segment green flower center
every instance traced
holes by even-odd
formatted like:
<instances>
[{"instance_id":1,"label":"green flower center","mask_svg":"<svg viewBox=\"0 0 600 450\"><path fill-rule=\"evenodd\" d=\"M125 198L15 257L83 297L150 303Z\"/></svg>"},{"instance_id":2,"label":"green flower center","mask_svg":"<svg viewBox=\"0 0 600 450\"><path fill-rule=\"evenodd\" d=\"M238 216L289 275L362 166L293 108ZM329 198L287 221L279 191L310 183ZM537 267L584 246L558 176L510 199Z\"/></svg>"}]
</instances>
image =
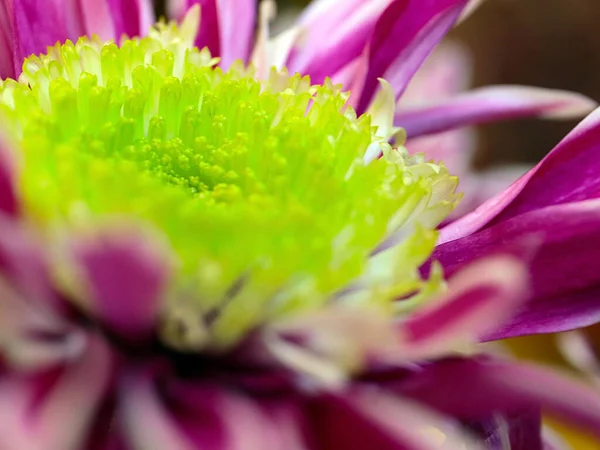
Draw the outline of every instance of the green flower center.
<instances>
[{"instance_id":1,"label":"green flower center","mask_svg":"<svg viewBox=\"0 0 600 450\"><path fill-rule=\"evenodd\" d=\"M0 88L0 108L22 151L21 187L25 215L44 232L75 227L112 216L133 216L153 225L165 235L181 263L176 283L186 288L185 310L207 315L218 311L210 329L214 340L225 345L234 342L250 329L274 317L320 307L353 283L352 294L337 295L338 301L379 305L391 309L393 298L424 288L416 269L432 250L436 235L433 229L456 203L455 180L441 167L409 156L402 147L393 150L378 133L368 114L357 118L353 110L345 106L348 97L333 85L311 86L309 79L272 71L269 80L257 80L250 69L239 64L224 73L206 51L192 48L189 37L173 25L159 24L146 38L124 40L121 45L85 39L51 47L46 55L27 59L20 81L5 80ZM401 244L372 258L373 249L394 235ZM364 154L371 145L381 145L385 157L367 162Z\"/></svg>"}]
</instances>

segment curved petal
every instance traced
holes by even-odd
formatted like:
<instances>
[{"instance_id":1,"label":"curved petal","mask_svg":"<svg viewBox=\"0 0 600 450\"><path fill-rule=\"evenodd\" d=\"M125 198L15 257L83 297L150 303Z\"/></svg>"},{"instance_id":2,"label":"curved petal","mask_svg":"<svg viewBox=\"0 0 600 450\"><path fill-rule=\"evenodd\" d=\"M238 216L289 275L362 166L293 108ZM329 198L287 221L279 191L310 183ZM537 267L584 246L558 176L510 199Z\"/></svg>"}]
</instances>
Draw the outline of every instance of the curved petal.
<instances>
[{"instance_id":1,"label":"curved petal","mask_svg":"<svg viewBox=\"0 0 600 450\"><path fill-rule=\"evenodd\" d=\"M323 395L314 401L311 410L312 429L319 448L326 450L344 449L349 450L377 449L382 450L437 450L466 448L474 450L481 448L451 420L443 417L421 405L396 397L385 391L360 389L355 389L347 393Z\"/></svg>"},{"instance_id":2,"label":"curved petal","mask_svg":"<svg viewBox=\"0 0 600 450\"><path fill-rule=\"evenodd\" d=\"M600 109L597 109L585 119L568 135L536 166L506 190L486 202L473 212L443 228L440 234L440 243L448 242L473 233L478 230L523 213L550 205L584 200L598 197L600 190Z\"/></svg>"},{"instance_id":3,"label":"curved petal","mask_svg":"<svg viewBox=\"0 0 600 450\"><path fill-rule=\"evenodd\" d=\"M378 87L377 78L385 78L393 87L397 97L401 96L412 77L435 46L454 24L462 12L467 0L396 0L389 5L379 18L375 27L369 46L369 67L357 109L358 113L366 110Z\"/></svg>"},{"instance_id":4,"label":"curved petal","mask_svg":"<svg viewBox=\"0 0 600 450\"><path fill-rule=\"evenodd\" d=\"M77 240L72 244L75 275L81 275L88 292L79 292L87 306L96 317L110 330L131 341L138 341L148 338L154 329L164 292L171 275L169 253L157 246L156 237L147 235L136 228L112 227L95 231L90 237Z\"/></svg>"},{"instance_id":5,"label":"curved petal","mask_svg":"<svg viewBox=\"0 0 600 450\"><path fill-rule=\"evenodd\" d=\"M31 450L87 448L86 444L95 415L109 387L112 373L112 362L107 347L95 337L91 337L86 352L82 353L80 359L61 371L45 373L37 377L26 377L15 375L4 375L0 380L0 447L8 449L24 449Z\"/></svg>"},{"instance_id":6,"label":"curved petal","mask_svg":"<svg viewBox=\"0 0 600 450\"><path fill-rule=\"evenodd\" d=\"M17 173L13 159L15 154L12 150L9 142L1 131L0 134L0 214L12 217L16 216L19 211L19 200L15 184Z\"/></svg>"},{"instance_id":7,"label":"curved petal","mask_svg":"<svg viewBox=\"0 0 600 450\"><path fill-rule=\"evenodd\" d=\"M447 294L439 300L435 300L419 309L400 324L398 329L402 343L400 354L412 359L424 359L463 350L465 346L476 342L478 338L494 330L515 313L526 297L526 279L525 266L515 258L498 256L479 261L461 271L450 280Z\"/></svg>"},{"instance_id":8,"label":"curved petal","mask_svg":"<svg viewBox=\"0 0 600 450\"><path fill-rule=\"evenodd\" d=\"M456 359L443 361L424 367L397 385L395 390L453 416L467 420L490 416L498 412L513 413L541 406L543 411L575 424L585 427L600 437L600 395L596 390L577 380L552 370L529 364L519 364L496 360L474 359Z\"/></svg>"},{"instance_id":9,"label":"curved petal","mask_svg":"<svg viewBox=\"0 0 600 450\"><path fill-rule=\"evenodd\" d=\"M217 386L198 384L171 384L169 389L161 396L148 374L134 374L126 378L122 388L121 398L122 406L122 418L128 439L133 448L154 448L180 450L204 449L225 450L305 450L304 439L299 428L301 423L298 416L299 411L296 407L276 399L264 399L264 405L242 396L238 392L224 390L222 386Z\"/></svg>"},{"instance_id":10,"label":"curved petal","mask_svg":"<svg viewBox=\"0 0 600 450\"><path fill-rule=\"evenodd\" d=\"M513 251L526 257L531 278L531 289L530 300L519 313L499 330L487 338L497 338L534 333L562 331L595 323L600 320L600 304L598 300L600 289L600 273L597 269L597 250L600 245L600 200L589 200L583 202L547 207L509 219L466 237L440 245L436 248L432 257L442 263L447 273L452 274L471 261L491 253Z\"/></svg>"},{"instance_id":11,"label":"curved petal","mask_svg":"<svg viewBox=\"0 0 600 450\"><path fill-rule=\"evenodd\" d=\"M124 34L131 37L146 35L154 21L153 6L153 2L149 0L103 0L97 3L106 2L112 21L114 29L113 39L118 39ZM104 15L96 17L92 16L93 9L88 11L84 10L84 15L87 27L86 28L88 35L98 33L98 28L107 26L106 21L99 20L99 17L106 19L106 15ZM101 5L94 5L90 0L84 5L88 8L99 8Z\"/></svg>"},{"instance_id":12,"label":"curved petal","mask_svg":"<svg viewBox=\"0 0 600 450\"><path fill-rule=\"evenodd\" d=\"M301 30L301 37L292 51L286 65L291 72L298 72L309 75L314 83L322 83L326 77L330 77L351 63L363 53L379 17L392 0L373 0L366 2L359 0L349 0L341 3L335 0L319 0L311 3L302 14L298 21L298 26Z\"/></svg>"},{"instance_id":13,"label":"curved petal","mask_svg":"<svg viewBox=\"0 0 600 450\"><path fill-rule=\"evenodd\" d=\"M598 106L596 102L580 94L564 91L522 86L492 86L469 91L447 100L431 103L415 103L411 105L401 104L395 115L394 123L406 130L408 136L413 138L426 134L436 133L468 125L485 123L495 121L533 116L554 119L579 118L589 113Z\"/></svg>"},{"instance_id":14,"label":"curved petal","mask_svg":"<svg viewBox=\"0 0 600 450\"><path fill-rule=\"evenodd\" d=\"M199 48L207 47L213 56L221 58L220 66L226 69L230 66L232 62L238 59L248 62L252 48L256 15L257 4L256 0L183 0L175 1L171 0L168 5L169 13L180 21L189 9L196 5L200 6L200 25L194 44Z\"/></svg>"}]
</instances>

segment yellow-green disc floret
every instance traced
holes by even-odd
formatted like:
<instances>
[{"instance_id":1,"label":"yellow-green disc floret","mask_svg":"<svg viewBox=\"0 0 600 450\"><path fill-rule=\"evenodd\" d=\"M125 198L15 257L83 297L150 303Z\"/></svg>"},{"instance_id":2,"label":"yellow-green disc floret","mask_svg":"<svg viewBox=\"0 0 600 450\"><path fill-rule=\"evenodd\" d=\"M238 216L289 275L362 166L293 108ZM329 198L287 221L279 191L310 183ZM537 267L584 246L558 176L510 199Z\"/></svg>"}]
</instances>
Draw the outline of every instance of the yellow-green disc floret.
<instances>
[{"instance_id":1,"label":"yellow-green disc floret","mask_svg":"<svg viewBox=\"0 0 600 450\"><path fill-rule=\"evenodd\" d=\"M272 71L269 80L256 80L251 69L238 63L224 73L206 50L193 49L185 34L172 25L161 24L144 39L126 39L119 45L84 38L50 48L46 55L28 58L19 81L5 80L0 88L1 112L22 152L20 180L25 215L43 232L79 226L108 216L131 216L149 223L165 235L181 263L177 281L191 292L188 307L201 314L219 311L212 331L221 342L233 342L251 328L273 317L320 306L352 284L346 301L371 302L389 306L394 297L417 291L423 287L416 268L432 250L436 235L434 229L456 202L455 181L444 168L408 155L402 147L393 148L379 138L368 114L358 117L346 104L347 96L329 82L313 87L308 78ZM368 146L380 145L385 156L371 161L364 158ZM400 245L371 258L373 251L387 239L398 241ZM231 286L241 286L232 295Z\"/></svg>"}]
</instances>

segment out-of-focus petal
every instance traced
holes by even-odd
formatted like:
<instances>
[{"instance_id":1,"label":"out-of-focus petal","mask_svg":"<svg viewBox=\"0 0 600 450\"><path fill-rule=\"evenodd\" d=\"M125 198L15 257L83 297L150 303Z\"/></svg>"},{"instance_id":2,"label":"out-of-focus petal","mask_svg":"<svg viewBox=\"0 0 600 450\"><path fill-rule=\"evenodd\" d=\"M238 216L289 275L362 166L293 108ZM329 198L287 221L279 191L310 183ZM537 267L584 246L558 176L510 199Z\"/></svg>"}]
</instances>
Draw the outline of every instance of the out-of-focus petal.
<instances>
[{"instance_id":1,"label":"out-of-focus petal","mask_svg":"<svg viewBox=\"0 0 600 450\"><path fill-rule=\"evenodd\" d=\"M257 0L180 0L169 2L168 9L171 15L178 19L182 19L187 11L195 5L200 5L200 26L195 41L195 45L200 48L208 47L214 57L221 57L220 65L225 69L229 67L233 61L240 59L247 63L252 49L256 16Z\"/></svg>"},{"instance_id":2,"label":"out-of-focus petal","mask_svg":"<svg viewBox=\"0 0 600 450\"><path fill-rule=\"evenodd\" d=\"M515 317L488 338L496 338L534 333L562 331L595 323L600 320L600 305L598 301L600 290L600 273L597 269L597 250L600 245L600 199L547 207L506 220L474 234L436 247L433 258L441 262L447 273L452 274L473 260L494 252L513 251L524 254L528 257L528 268L531 278L531 299Z\"/></svg>"},{"instance_id":3,"label":"out-of-focus petal","mask_svg":"<svg viewBox=\"0 0 600 450\"><path fill-rule=\"evenodd\" d=\"M48 47L68 39L75 41L82 35L98 34L101 38L118 40L122 35L137 36L146 34L154 20L153 3L149 0L70 0L66 1L44 0L13 0L9 3L3 2L5 7L0 7L1 25L11 33L9 43L12 48L13 72L1 75L15 77L20 74L23 60L30 55L44 53Z\"/></svg>"},{"instance_id":4,"label":"out-of-focus petal","mask_svg":"<svg viewBox=\"0 0 600 450\"><path fill-rule=\"evenodd\" d=\"M237 392L227 390L222 386L195 384L171 384L170 388L159 392L147 373L128 376L122 387L122 420L131 445L135 448L154 448L180 450L196 449L249 450L277 450L281 449L304 450L303 435L299 427L301 423L297 408L283 403L278 403L277 399L263 399L267 405L262 405L242 396Z\"/></svg>"},{"instance_id":5,"label":"out-of-focus petal","mask_svg":"<svg viewBox=\"0 0 600 450\"><path fill-rule=\"evenodd\" d=\"M401 126L406 130L409 137L415 137L447 130L473 124L479 124L494 121L532 116L545 118L558 119L574 118L581 117L591 112L598 105L594 101L580 94L564 91L522 86L494 86L472 90L444 101L438 102L427 102L411 104L402 103L401 107L396 113L394 121L396 125Z\"/></svg>"},{"instance_id":6,"label":"out-of-focus petal","mask_svg":"<svg viewBox=\"0 0 600 450\"><path fill-rule=\"evenodd\" d=\"M86 351L81 354L80 360L75 362L61 370L30 378L17 375L4 375L0 380L0 448L32 450L87 448L88 433L111 380L112 368L111 356L104 344L94 337L90 337Z\"/></svg>"},{"instance_id":7,"label":"out-of-focus petal","mask_svg":"<svg viewBox=\"0 0 600 450\"><path fill-rule=\"evenodd\" d=\"M361 55L372 33L378 18L384 9L390 4L392 0L374 0L367 2L359 0L349 0L342 3L335 0L318 0L309 5L298 20L298 26L302 29L301 38L291 53L286 65L291 72L297 72L310 75L313 82L322 83L325 77L333 75L353 61Z\"/></svg>"},{"instance_id":8,"label":"out-of-focus petal","mask_svg":"<svg viewBox=\"0 0 600 450\"><path fill-rule=\"evenodd\" d=\"M19 209L17 193L15 183L17 175L14 159L15 155L10 148L10 141L0 132L0 214L8 216L16 216Z\"/></svg>"},{"instance_id":9,"label":"out-of-focus petal","mask_svg":"<svg viewBox=\"0 0 600 450\"><path fill-rule=\"evenodd\" d=\"M471 56L465 47L454 41L445 41L438 45L415 74L398 103L398 110L405 104L409 105L446 99L468 88L471 82L472 74L472 65Z\"/></svg>"},{"instance_id":10,"label":"out-of-focus petal","mask_svg":"<svg viewBox=\"0 0 600 450\"><path fill-rule=\"evenodd\" d=\"M1 1L0 4L0 79L4 79L15 75L14 68L13 40L11 20L13 13L12 8L12 4L6 1Z\"/></svg>"},{"instance_id":11,"label":"out-of-focus petal","mask_svg":"<svg viewBox=\"0 0 600 450\"><path fill-rule=\"evenodd\" d=\"M419 405L378 390L362 390L356 389L348 393L325 395L315 401L311 411L312 427L319 448L326 450L344 449L349 450L376 449L381 450L437 450L466 448L476 450L481 448L454 423Z\"/></svg>"},{"instance_id":12,"label":"out-of-focus petal","mask_svg":"<svg viewBox=\"0 0 600 450\"><path fill-rule=\"evenodd\" d=\"M372 99L378 87L376 78L384 78L391 84L398 98L405 90L412 77L432 50L456 21L465 5L466 0L396 0L390 4L378 19L369 46L369 67L357 109L360 113L365 111Z\"/></svg>"},{"instance_id":13,"label":"out-of-focus petal","mask_svg":"<svg viewBox=\"0 0 600 450\"><path fill-rule=\"evenodd\" d=\"M534 407L515 413L503 415L496 414L487 420L477 422L471 426L485 437L486 449L493 450L544 450L541 433L541 413L538 407Z\"/></svg>"},{"instance_id":14,"label":"out-of-focus petal","mask_svg":"<svg viewBox=\"0 0 600 450\"><path fill-rule=\"evenodd\" d=\"M455 359L440 362L426 366L398 384L396 390L401 393L454 416L467 420L503 412L516 412L535 407L541 407L543 411L575 424L585 427L600 437L600 400L596 390L577 380L550 369L528 364L516 364L499 360Z\"/></svg>"},{"instance_id":15,"label":"out-of-focus petal","mask_svg":"<svg viewBox=\"0 0 600 450\"><path fill-rule=\"evenodd\" d=\"M493 331L515 313L526 297L526 270L524 265L515 258L498 256L479 261L461 271L450 280L447 294L440 299L423 306L400 324L398 329L402 343L400 354L411 359L424 359L463 350L467 346L486 334Z\"/></svg>"},{"instance_id":16,"label":"out-of-focus petal","mask_svg":"<svg viewBox=\"0 0 600 450\"><path fill-rule=\"evenodd\" d=\"M598 197L600 190L600 109L597 109L585 119L568 135L535 167L506 190L486 202L473 212L443 228L440 235L440 243L451 241L468 235L482 228L532 210L555 204L579 201Z\"/></svg>"},{"instance_id":17,"label":"out-of-focus petal","mask_svg":"<svg viewBox=\"0 0 600 450\"><path fill-rule=\"evenodd\" d=\"M531 169L531 165L523 164L516 164L512 165L494 167L480 172L473 172L469 171L461 172L453 171L450 165L449 172L459 177L459 184L458 191L463 193L463 198L457 207L452 212L449 219L454 220L464 215L473 211L486 201L502 192ZM443 136L454 133L470 133L466 130L455 130L449 132L418 138L417 141L434 139L438 136ZM439 143L443 150L446 144Z\"/></svg>"},{"instance_id":18,"label":"out-of-focus petal","mask_svg":"<svg viewBox=\"0 0 600 450\"><path fill-rule=\"evenodd\" d=\"M118 39L123 33L131 37L145 35L154 21L153 2L149 0L95 0L99 3L105 2L108 7L114 28L114 34L113 38ZM90 17L94 10L100 6L93 5L92 0L87 0L87 4L81 7L95 8L84 12L87 27L86 31L88 35L95 33L98 27L102 26L106 26L106 22L101 22L96 18ZM101 16L105 19L107 16Z\"/></svg>"},{"instance_id":19,"label":"out-of-focus petal","mask_svg":"<svg viewBox=\"0 0 600 450\"><path fill-rule=\"evenodd\" d=\"M155 237L147 234L138 229L117 227L92 232L92 236L80 239L73 246L73 255L75 275L80 275L85 287L82 300L93 315L105 326L122 337L132 341L137 341L147 338L153 331L166 287L171 275L169 254L158 245Z\"/></svg>"}]
</instances>

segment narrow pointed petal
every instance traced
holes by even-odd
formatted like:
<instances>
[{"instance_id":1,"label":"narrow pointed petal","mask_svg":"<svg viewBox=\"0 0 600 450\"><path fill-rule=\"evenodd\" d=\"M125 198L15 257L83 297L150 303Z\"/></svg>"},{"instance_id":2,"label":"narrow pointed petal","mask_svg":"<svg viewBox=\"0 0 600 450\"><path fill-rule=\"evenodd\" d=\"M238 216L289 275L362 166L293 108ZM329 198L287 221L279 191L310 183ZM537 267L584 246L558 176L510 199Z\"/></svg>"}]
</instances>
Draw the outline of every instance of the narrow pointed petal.
<instances>
[{"instance_id":1,"label":"narrow pointed petal","mask_svg":"<svg viewBox=\"0 0 600 450\"><path fill-rule=\"evenodd\" d=\"M473 233L480 229L529 211L551 205L579 201L598 197L600 190L600 109L597 109L585 119L570 133L539 163L530 171L503 192L490 199L473 212L443 228L440 235L440 243L451 241Z\"/></svg>"},{"instance_id":2,"label":"narrow pointed petal","mask_svg":"<svg viewBox=\"0 0 600 450\"><path fill-rule=\"evenodd\" d=\"M495 121L528 117L537 117L553 119L567 119L581 117L591 112L598 104L594 101L580 94L564 91L522 86L492 86L473 90L444 101L411 105L402 104L400 109L396 112L394 123L398 126L405 128L409 137L416 137L426 134L436 133L469 125L485 123Z\"/></svg>"},{"instance_id":3,"label":"narrow pointed petal","mask_svg":"<svg viewBox=\"0 0 600 450\"><path fill-rule=\"evenodd\" d=\"M154 21L153 2L148 0L102 0L108 6L114 27L114 38L118 39L124 34L131 37L145 35ZM103 23L90 18L90 10L86 16L88 34L96 33L96 28L103 25ZM86 6L89 8L93 6L89 2Z\"/></svg>"},{"instance_id":4,"label":"narrow pointed petal","mask_svg":"<svg viewBox=\"0 0 600 450\"><path fill-rule=\"evenodd\" d=\"M83 277L88 292L82 292L84 302L91 313L99 319L102 324L125 339L137 342L146 338L153 332L167 283L170 279L170 265L169 254L156 245L156 238L138 230L115 227L114 229L104 229L96 232L95 236L81 240L74 245L73 256L76 269Z\"/></svg>"},{"instance_id":5,"label":"narrow pointed petal","mask_svg":"<svg viewBox=\"0 0 600 450\"><path fill-rule=\"evenodd\" d=\"M9 141L1 132L0 135L0 214L12 217L18 215L19 205L15 183L17 175L14 159L14 154Z\"/></svg>"},{"instance_id":6,"label":"narrow pointed petal","mask_svg":"<svg viewBox=\"0 0 600 450\"><path fill-rule=\"evenodd\" d=\"M168 389L159 390L148 374L133 374L127 377L122 387L122 418L130 445L136 449L154 448L180 450L204 449L225 450L277 450L281 449L304 450L303 437L296 421L299 411L295 406L278 403L277 399L264 399L267 405L261 405L233 390L229 391L220 386L197 384L171 384Z\"/></svg>"},{"instance_id":7,"label":"narrow pointed petal","mask_svg":"<svg viewBox=\"0 0 600 450\"><path fill-rule=\"evenodd\" d=\"M600 396L597 391L578 380L553 370L527 364L518 364L495 360L455 359L428 365L398 385L398 391L403 394L432 406L444 412L467 420L501 412L512 413L540 406L543 412L551 414L577 425L585 427L596 435L600 437Z\"/></svg>"},{"instance_id":8,"label":"narrow pointed petal","mask_svg":"<svg viewBox=\"0 0 600 450\"><path fill-rule=\"evenodd\" d=\"M447 294L442 298L424 306L399 325L399 330L402 346L400 353L412 359L425 359L462 350L482 336L494 330L515 313L526 297L526 277L525 266L514 258L497 256L479 261L464 269L450 280Z\"/></svg>"},{"instance_id":9,"label":"narrow pointed petal","mask_svg":"<svg viewBox=\"0 0 600 450\"><path fill-rule=\"evenodd\" d=\"M181 20L187 11L195 5L200 6L200 25L194 44L199 48L208 47L212 55L221 58L220 66L227 69L232 62L238 59L248 62L254 41L254 30L257 4L256 0L173 0L168 3L168 9L172 17Z\"/></svg>"},{"instance_id":10,"label":"narrow pointed petal","mask_svg":"<svg viewBox=\"0 0 600 450\"><path fill-rule=\"evenodd\" d=\"M310 4L298 20L298 25L301 30L301 37L291 53L286 65L291 71L309 75L314 83L322 83L325 78L338 72L354 61L363 53L379 17L392 0L374 0L367 2L359 0L349 0L342 3L334 0L318 0Z\"/></svg>"},{"instance_id":11,"label":"narrow pointed petal","mask_svg":"<svg viewBox=\"0 0 600 450\"><path fill-rule=\"evenodd\" d=\"M86 352L82 353L80 359L60 371L29 378L16 375L3 375L0 381L0 448L12 449L43 450L48 449L73 449L86 448L87 439L96 413L110 384L112 369L111 357L105 345L94 337L90 337Z\"/></svg>"},{"instance_id":12,"label":"narrow pointed petal","mask_svg":"<svg viewBox=\"0 0 600 450\"><path fill-rule=\"evenodd\" d=\"M530 299L518 314L500 329L490 335L487 339L535 333L563 331L595 323L600 320L600 304L597 300L600 289L600 274L597 270L597 249L600 244L600 199L544 208L509 219L469 236L440 245L435 250L433 258L441 262L448 274L454 273L470 261L495 252L513 251L526 257L531 280Z\"/></svg>"},{"instance_id":13,"label":"narrow pointed petal","mask_svg":"<svg viewBox=\"0 0 600 450\"><path fill-rule=\"evenodd\" d=\"M455 424L420 405L377 390L360 390L356 389L345 396L332 394L324 396L314 402L311 415L318 448L325 450L343 449L348 450L376 449L381 450L437 450L465 448L476 450L481 448Z\"/></svg>"},{"instance_id":14,"label":"narrow pointed petal","mask_svg":"<svg viewBox=\"0 0 600 450\"><path fill-rule=\"evenodd\" d=\"M376 78L383 78L390 82L396 93L396 98L400 97L407 87L410 80L435 46L455 23L466 4L466 0L396 0L382 13L377 22L369 45L369 68L357 110L361 112L366 110L378 87Z\"/></svg>"}]
</instances>

